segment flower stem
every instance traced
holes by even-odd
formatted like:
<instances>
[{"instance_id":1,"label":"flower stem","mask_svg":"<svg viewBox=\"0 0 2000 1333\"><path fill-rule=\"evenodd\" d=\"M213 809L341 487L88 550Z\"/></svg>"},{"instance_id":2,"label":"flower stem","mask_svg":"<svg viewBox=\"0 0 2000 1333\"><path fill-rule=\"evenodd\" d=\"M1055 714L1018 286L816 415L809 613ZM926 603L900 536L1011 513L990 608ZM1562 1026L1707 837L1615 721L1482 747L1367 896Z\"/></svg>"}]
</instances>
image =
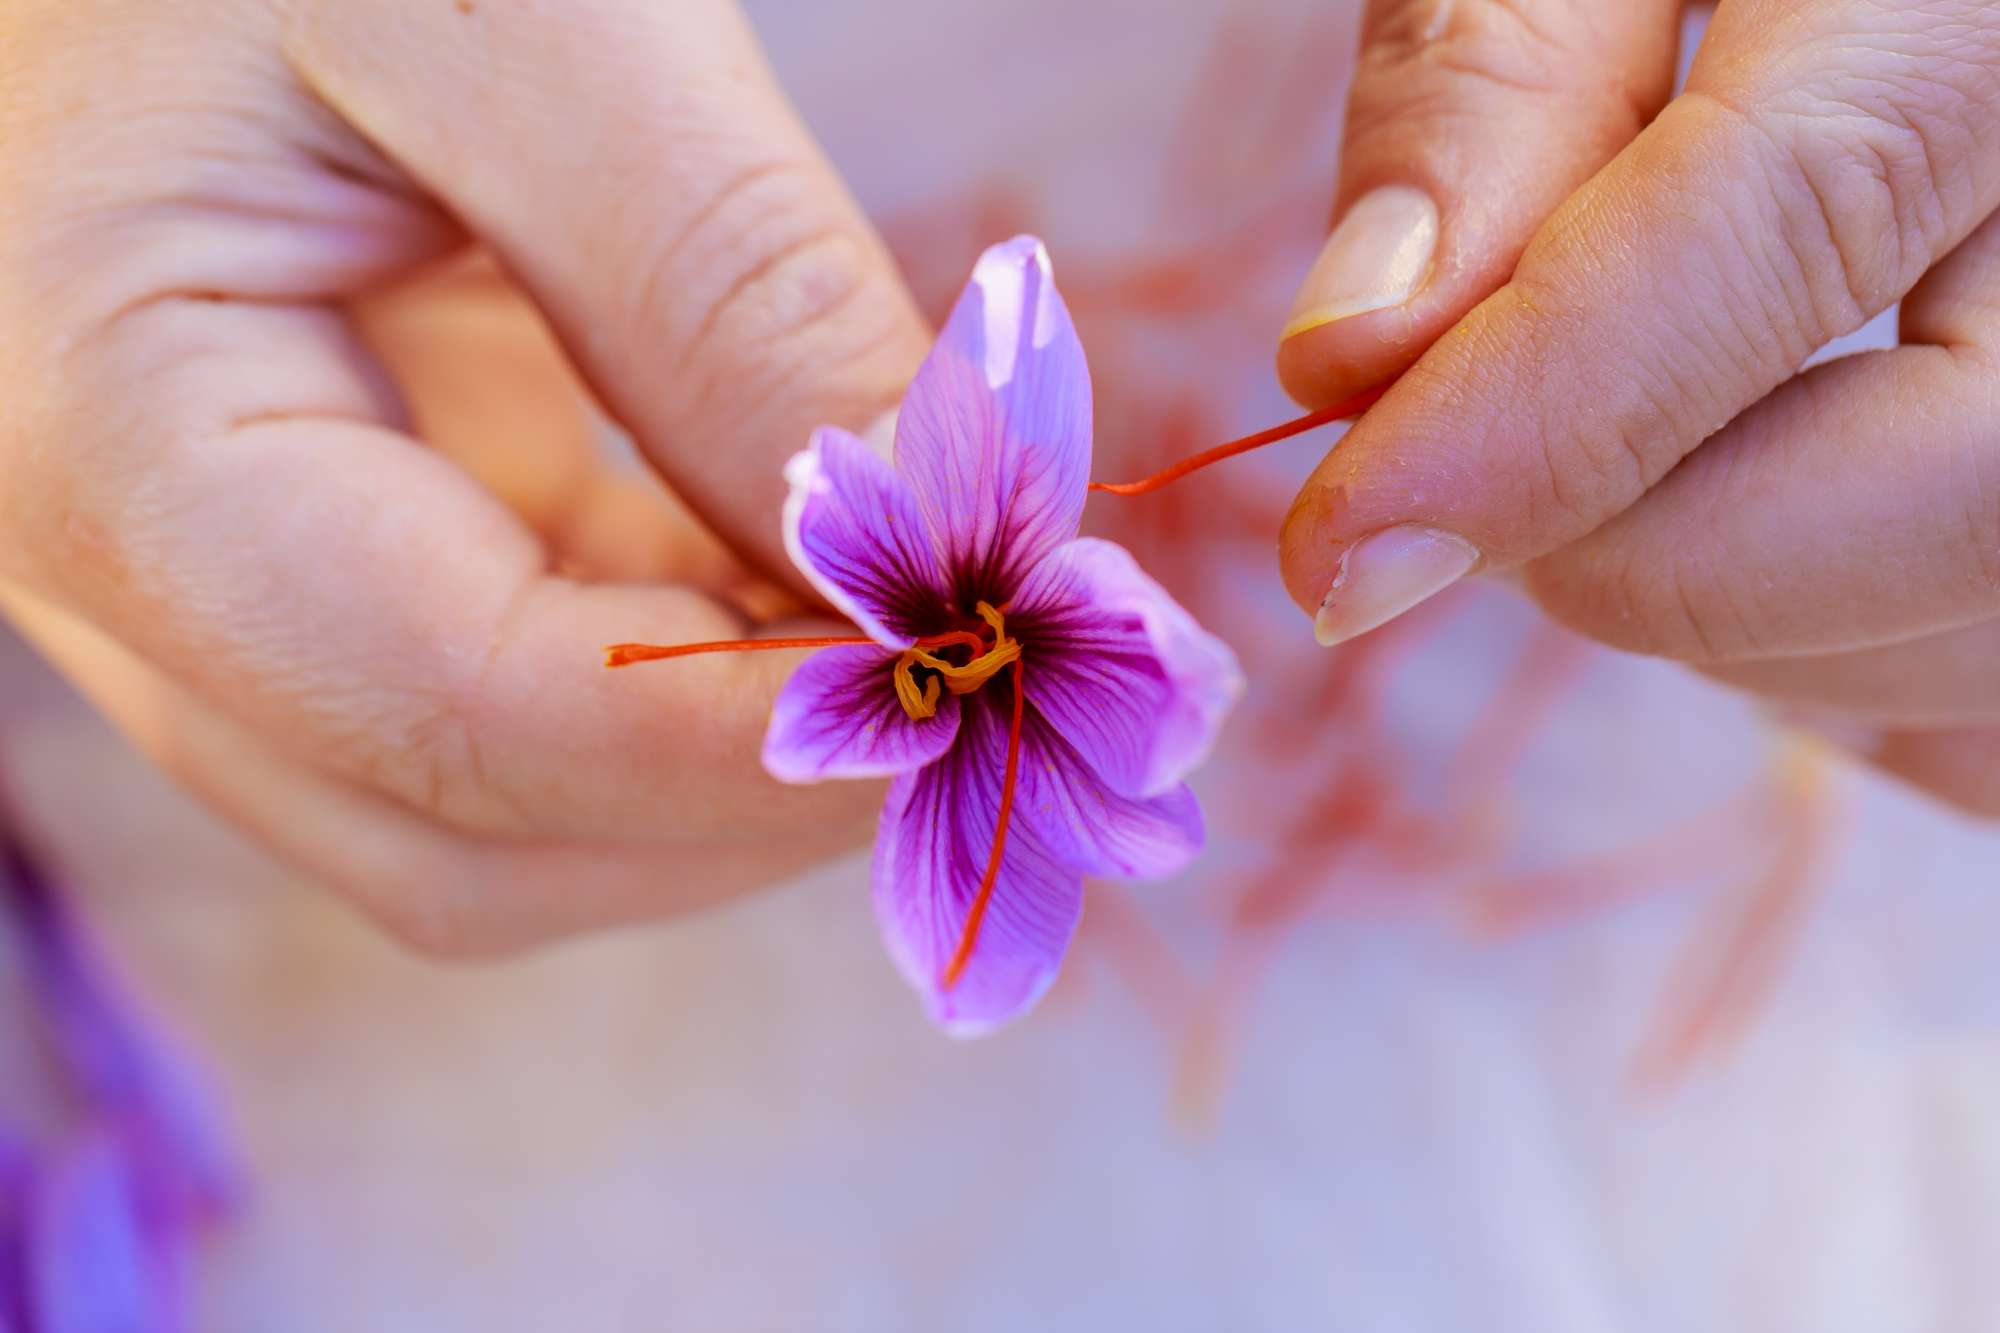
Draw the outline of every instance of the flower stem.
<instances>
[{"instance_id":1,"label":"flower stem","mask_svg":"<svg viewBox=\"0 0 2000 1333\"><path fill-rule=\"evenodd\" d=\"M868 644L874 641L864 636L822 636L810 637L723 641L666 646L637 643L626 643L607 646L605 664L607 668L617 668L641 662L676 658L709 653L811 648L830 646Z\"/></svg>"},{"instance_id":2,"label":"flower stem","mask_svg":"<svg viewBox=\"0 0 2000 1333\"><path fill-rule=\"evenodd\" d=\"M968 912L957 947L941 978L941 989L949 990L956 985L971 957L1001 866L1018 776L1020 744L1024 712L1024 696L1021 659L1012 662L1013 686L1013 707L1000 803L993 842L983 878Z\"/></svg>"},{"instance_id":3,"label":"flower stem","mask_svg":"<svg viewBox=\"0 0 2000 1333\"><path fill-rule=\"evenodd\" d=\"M1382 386L1351 397L1307 415L1240 439L1216 446L1176 463L1153 475L1136 481L1121 483L1091 482L1087 489L1122 496L1136 496L1149 493L1210 465L1331 423L1358 415L1383 395L1388 386Z\"/></svg>"}]
</instances>

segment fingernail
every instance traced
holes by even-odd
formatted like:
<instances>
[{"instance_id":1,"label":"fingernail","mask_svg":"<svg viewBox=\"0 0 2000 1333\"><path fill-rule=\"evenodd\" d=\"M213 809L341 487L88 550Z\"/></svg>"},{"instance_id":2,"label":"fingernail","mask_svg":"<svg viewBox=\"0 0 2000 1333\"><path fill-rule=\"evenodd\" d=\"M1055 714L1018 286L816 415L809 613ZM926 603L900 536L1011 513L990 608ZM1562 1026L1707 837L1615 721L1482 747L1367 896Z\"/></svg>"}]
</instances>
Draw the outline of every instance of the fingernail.
<instances>
[{"instance_id":1,"label":"fingernail","mask_svg":"<svg viewBox=\"0 0 2000 1333\"><path fill-rule=\"evenodd\" d=\"M1332 646L1377 627L1449 587L1471 571L1480 558L1473 545L1452 534L1428 528L1400 526L1371 534L1345 552L1315 618L1315 636L1321 645Z\"/></svg>"},{"instance_id":2,"label":"fingernail","mask_svg":"<svg viewBox=\"0 0 2000 1333\"><path fill-rule=\"evenodd\" d=\"M1402 304L1417 292L1430 273L1439 231L1438 208L1427 194L1409 186L1387 186L1372 191L1352 205L1333 232L1302 283L1280 341L1340 319Z\"/></svg>"}]
</instances>

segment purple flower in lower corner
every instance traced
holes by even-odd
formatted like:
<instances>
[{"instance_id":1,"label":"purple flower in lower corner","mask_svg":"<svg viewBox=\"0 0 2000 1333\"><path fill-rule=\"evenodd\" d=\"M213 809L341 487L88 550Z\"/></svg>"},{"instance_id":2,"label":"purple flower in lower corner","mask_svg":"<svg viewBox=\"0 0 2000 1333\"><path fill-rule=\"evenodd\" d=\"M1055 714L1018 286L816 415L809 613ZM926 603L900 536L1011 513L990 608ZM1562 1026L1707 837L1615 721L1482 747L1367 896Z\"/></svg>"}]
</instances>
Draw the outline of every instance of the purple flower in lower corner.
<instances>
[{"instance_id":1,"label":"purple flower in lower corner","mask_svg":"<svg viewBox=\"0 0 2000 1333\"><path fill-rule=\"evenodd\" d=\"M807 578L874 642L825 648L801 664L777 700L764 748L765 767L786 782L892 776L872 860L873 901L889 951L938 1024L959 1035L985 1031L1026 1011L1052 982L1080 916L1084 876L1157 877L1177 872L1203 845L1201 811L1182 779L1203 759L1243 684L1235 658L1113 543L1077 537L1092 453L1091 389L1085 357L1039 241L1023 236L987 250L907 394L897 424L893 465L849 433L824 427L787 467L786 547Z\"/></svg>"}]
</instances>

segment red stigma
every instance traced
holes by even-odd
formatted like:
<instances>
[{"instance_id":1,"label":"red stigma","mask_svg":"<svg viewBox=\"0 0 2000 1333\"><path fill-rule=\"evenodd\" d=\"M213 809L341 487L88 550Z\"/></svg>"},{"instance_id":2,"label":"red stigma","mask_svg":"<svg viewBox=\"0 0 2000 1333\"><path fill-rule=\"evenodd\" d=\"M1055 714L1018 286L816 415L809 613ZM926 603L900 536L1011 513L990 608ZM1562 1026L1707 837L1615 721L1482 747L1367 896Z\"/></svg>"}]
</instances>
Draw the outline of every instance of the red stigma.
<instances>
[{"instance_id":1,"label":"red stigma","mask_svg":"<svg viewBox=\"0 0 2000 1333\"><path fill-rule=\"evenodd\" d=\"M947 991L954 987L970 960L1001 866L1018 775L1020 742L1024 714L1023 663L1017 658L1012 664L1014 698L1002 790L995 832L984 876L970 908L957 946L941 977L940 988Z\"/></svg>"},{"instance_id":2,"label":"red stigma","mask_svg":"<svg viewBox=\"0 0 2000 1333\"><path fill-rule=\"evenodd\" d=\"M625 643L606 646L605 667L618 668L638 663L712 653L814 648L830 646L870 644L874 641L862 636L823 636L790 638L722 641L667 646L638 643Z\"/></svg>"},{"instance_id":3,"label":"red stigma","mask_svg":"<svg viewBox=\"0 0 2000 1333\"><path fill-rule=\"evenodd\" d=\"M1136 481L1123 483L1089 482L1088 490L1129 497L1147 494L1215 463L1291 437L1330 423L1359 415L1383 395L1389 386L1382 386L1359 394L1307 415L1243 438L1216 446L1181 461L1153 475Z\"/></svg>"}]
</instances>

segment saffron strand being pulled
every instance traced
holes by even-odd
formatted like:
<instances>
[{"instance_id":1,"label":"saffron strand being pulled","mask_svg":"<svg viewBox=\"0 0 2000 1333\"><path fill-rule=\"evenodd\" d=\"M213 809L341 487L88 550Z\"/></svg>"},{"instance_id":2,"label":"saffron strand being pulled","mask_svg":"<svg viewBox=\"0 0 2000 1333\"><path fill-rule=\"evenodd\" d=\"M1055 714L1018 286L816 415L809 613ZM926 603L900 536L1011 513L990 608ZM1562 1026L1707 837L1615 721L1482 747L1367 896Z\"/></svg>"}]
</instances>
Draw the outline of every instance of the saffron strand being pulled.
<instances>
[{"instance_id":1,"label":"saffron strand being pulled","mask_svg":"<svg viewBox=\"0 0 2000 1333\"><path fill-rule=\"evenodd\" d=\"M956 949L940 980L941 989L948 991L955 986L971 957L1001 867L1017 782L1025 697L1022 680L1022 661L1018 657L1012 662L1013 686L1013 707L996 828L988 862L979 888L971 905Z\"/></svg>"},{"instance_id":2,"label":"saffron strand being pulled","mask_svg":"<svg viewBox=\"0 0 2000 1333\"><path fill-rule=\"evenodd\" d=\"M678 645L658 645L631 643L609 645L605 650L606 668L617 668L638 663L712 653L814 648L831 646L867 644L874 641L859 635L764 639L710 642Z\"/></svg>"},{"instance_id":3,"label":"saffron strand being pulled","mask_svg":"<svg viewBox=\"0 0 2000 1333\"><path fill-rule=\"evenodd\" d=\"M1388 386L1382 386L1359 394L1307 415L1243 438L1225 443L1196 454L1146 478L1126 483L1089 482L1088 490L1129 497L1150 493L1210 465L1331 423L1359 415L1385 394Z\"/></svg>"}]
</instances>

